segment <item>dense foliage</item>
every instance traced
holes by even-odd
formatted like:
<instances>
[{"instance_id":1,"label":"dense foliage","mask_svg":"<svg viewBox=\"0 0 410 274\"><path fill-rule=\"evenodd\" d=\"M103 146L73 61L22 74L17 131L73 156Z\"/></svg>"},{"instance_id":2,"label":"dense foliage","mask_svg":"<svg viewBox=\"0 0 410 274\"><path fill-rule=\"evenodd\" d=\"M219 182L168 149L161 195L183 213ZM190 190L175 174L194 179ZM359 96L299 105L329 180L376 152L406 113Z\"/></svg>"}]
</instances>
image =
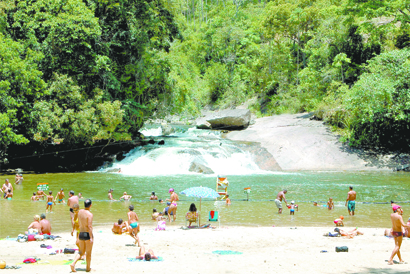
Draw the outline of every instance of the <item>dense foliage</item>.
<instances>
[{"instance_id":1,"label":"dense foliage","mask_svg":"<svg viewBox=\"0 0 410 274\"><path fill-rule=\"evenodd\" d=\"M171 114L196 115L207 105L223 108L232 107L246 102L257 115L270 115L276 113L314 111L335 127L352 145L379 146L392 149L409 150L409 91L410 3L399 0L275 0L271 1L241 0L226 1L222 0L41 0L0 1L0 144L3 148L12 143L43 142L47 141L91 144L101 140L127 140L136 135L146 119L155 113L161 115Z\"/></svg>"}]
</instances>

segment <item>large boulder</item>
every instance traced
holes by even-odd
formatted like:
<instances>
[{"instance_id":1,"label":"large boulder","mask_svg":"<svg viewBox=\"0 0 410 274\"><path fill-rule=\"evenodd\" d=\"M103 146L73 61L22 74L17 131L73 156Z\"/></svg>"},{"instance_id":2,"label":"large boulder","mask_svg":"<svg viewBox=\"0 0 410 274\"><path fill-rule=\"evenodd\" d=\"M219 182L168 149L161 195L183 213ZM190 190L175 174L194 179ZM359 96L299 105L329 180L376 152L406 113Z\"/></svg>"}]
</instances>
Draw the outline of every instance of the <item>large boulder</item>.
<instances>
[{"instance_id":1,"label":"large boulder","mask_svg":"<svg viewBox=\"0 0 410 274\"><path fill-rule=\"evenodd\" d=\"M169 135L175 132L175 129L173 127L166 123L162 123L161 126L162 131L162 135Z\"/></svg>"},{"instance_id":2,"label":"large boulder","mask_svg":"<svg viewBox=\"0 0 410 274\"><path fill-rule=\"evenodd\" d=\"M211 124L212 129L216 129L239 130L244 129L249 126L251 118L251 112L247 109L233 109L231 110L225 110L213 113L209 116L205 117L205 120Z\"/></svg>"},{"instance_id":3,"label":"large boulder","mask_svg":"<svg viewBox=\"0 0 410 274\"><path fill-rule=\"evenodd\" d=\"M214 173L212 169L208 167L203 164L196 161L193 161L190 166L189 171L192 172L200 173L205 174L212 174Z\"/></svg>"},{"instance_id":4,"label":"large boulder","mask_svg":"<svg viewBox=\"0 0 410 274\"><path fill-rule=\"evenodd\" d=\"M199 129L212 129L212 128L211 124L207 121L206 122L206 118L202 118L204 117L197 119L196 122L196 128Z\"/></svg>"}]
</instances>

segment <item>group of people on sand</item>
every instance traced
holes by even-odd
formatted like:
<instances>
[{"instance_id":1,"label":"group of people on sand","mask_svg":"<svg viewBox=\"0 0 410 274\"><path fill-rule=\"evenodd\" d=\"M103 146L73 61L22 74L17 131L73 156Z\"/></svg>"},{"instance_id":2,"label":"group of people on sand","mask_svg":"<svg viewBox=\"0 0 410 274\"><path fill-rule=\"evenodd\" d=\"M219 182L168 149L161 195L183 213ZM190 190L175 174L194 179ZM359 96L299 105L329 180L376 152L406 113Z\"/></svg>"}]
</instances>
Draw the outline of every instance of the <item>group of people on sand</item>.
<instances>
[{"instance_id":1,"label":"group of people on sand","mask_svg":"<svg viewBox=\"0 0 410 274\"><path fill-rule=\"evenodd\" d=\"M51 226L50 222L46 219L46 215L44 214L40 214L42 215L36 215L33 217L34 219L32 223L28 226L28 231L25 233L29 235L35 234L33 235L42 235L46 234L47 235L51 235Z\"/></svg>"}]
</instances>

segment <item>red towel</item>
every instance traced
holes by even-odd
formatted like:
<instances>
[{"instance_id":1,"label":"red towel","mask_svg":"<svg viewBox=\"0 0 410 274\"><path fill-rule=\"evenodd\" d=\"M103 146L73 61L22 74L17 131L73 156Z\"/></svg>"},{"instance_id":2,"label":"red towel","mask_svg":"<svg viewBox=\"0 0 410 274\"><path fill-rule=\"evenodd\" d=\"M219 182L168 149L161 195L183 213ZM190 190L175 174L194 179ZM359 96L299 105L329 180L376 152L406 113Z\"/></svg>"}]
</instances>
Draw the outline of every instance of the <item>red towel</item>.
<instances>
[{"instance_id":1,"label":"red towel","mask_svg":"<svg viewBox=\"0 0 410 274\"><path fill-rule=\"evenodd\" d=\"M26 259L22 262L25 263L36 263L36 260L33 258L29 258L27 259Z\"/></svg>"}]
</instances>

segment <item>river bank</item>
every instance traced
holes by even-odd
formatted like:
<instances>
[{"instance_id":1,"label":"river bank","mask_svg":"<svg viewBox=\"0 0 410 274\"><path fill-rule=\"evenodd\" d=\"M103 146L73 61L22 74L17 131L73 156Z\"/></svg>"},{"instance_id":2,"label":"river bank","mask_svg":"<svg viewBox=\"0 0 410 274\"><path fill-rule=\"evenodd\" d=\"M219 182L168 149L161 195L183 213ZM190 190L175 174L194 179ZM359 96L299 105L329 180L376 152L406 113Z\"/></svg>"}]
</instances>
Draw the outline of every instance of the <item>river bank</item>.
<instances>
[{"instance_id":1,"label":"river bank","mask_svg":"<svg viewBox=\"0 0 410 274\"><path fill-rule=\"evenodd\" d=\"M367 170L365 171L384 170L388 171L408 165L409 161L409 155L400 153L378 151L374 149L372 150L355 149L339 141L339 136L331 132L330 128L321 121L313 120L311 118L314 114L304 113L299 114L284 114L255 119L255 123L249 126L247 129L239 131L231 131L224 136L232 141L240 141L257 142L269 152L283 171L312 170L335 170L339 171L348 170Z\"/></svg>"},{"instance_id":2,"label":"river bank","mask_svg":"<svg viewBox=\"0 0 410 274\"><path fill-rule=\"evenodd\" d=\"M341 237L332 238L323 236L325 232L333 231L334 227L250 227L228 226L212 229L196 229L184 230L177 226L167 224L167 231L154 231L154 221L151 227L142 227L140 238L146 249L150 248L163 260L158 262L129 262L126 258L134 258L138 255L139 247L126 245L133 243L129 235L115 235L111 233L111 226L94 227L95 240L92 257L91 268L95 273L134 272L137 268L139 273L160 273L169 270L179 273L270 273L274 272L287 273L408 273L408 265L386 265L394 245L394 240L383 236L384 229L378 228L363 228L364 235L348 239ZM20 243L6 240L1 241L0 259L5 260L8 265L20 264L27 256L36 256L42 258L39 264L22 265L18 273L70 273L69 261L75 257L71 254L46 255L42 254L46 249L39 248L41 244L51 245L53 249L76 248L74 238L68 233L60 233L61 238L54 241ZM405 261L410 259L410 241L405 239L401 248L402 256ZM335 246L348 246L348 252L342 253L335 252ZM85 272L85 264L77 263L77 271Z\"/></svg>"}]
</instances>

